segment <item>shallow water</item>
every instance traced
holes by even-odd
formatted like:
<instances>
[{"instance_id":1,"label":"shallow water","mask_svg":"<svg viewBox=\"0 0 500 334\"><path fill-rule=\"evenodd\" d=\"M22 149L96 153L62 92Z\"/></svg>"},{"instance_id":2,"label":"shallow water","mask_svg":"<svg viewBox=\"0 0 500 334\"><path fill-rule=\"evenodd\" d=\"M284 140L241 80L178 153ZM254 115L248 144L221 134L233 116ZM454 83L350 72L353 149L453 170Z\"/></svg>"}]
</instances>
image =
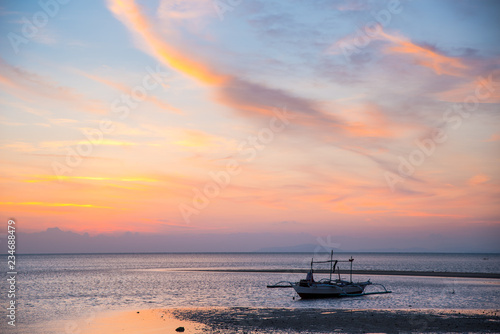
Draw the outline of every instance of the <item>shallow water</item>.
<instances>
[{"instance_id":1,"label":"shallow water","mask_svg":"<svg viewBox=\"0 0 500 334\"><path fill-rule=\"evenodd\" d=\"M36 255L18 255L19 269L25 271L94 270L140 269L171 268L209 268L274 269L301 269L308 268L312 257L316 260L328 260L330 255L323 253L206 253L201 254L172 253L168 254L88 254ZM364 270L424 271L471 272L500 273L500 254L467 254L411 253L338 253L334 258L347 259L353 255L355 269ZM6 261L1 261L0 266L6 265Z\"/></svg>"},{"instance_id":2,"label":"shallow water","mask_svg":"<svg viewBox=\"0 0 500 334\"><path fill-rule=\"evenodd\" d=\"M312 254L133 254L109 255L30 255L18 256L18 324L36 323L50 320L79 318L90 312L117 309L144 308L237 306L262 307L374 309L497 309L500 302L500 280L488 279L384 276L355 276L354 280L365 280L369 278L376 283L381 283L391 290L391 294L319 300L300 300L292 289L266 289L266 285L283 280L296 282L304 274L277 273L213 272L163 270L167 268L193 269L200 268L245 268L249 269L306 268ZM419 254L353 254L355 258L355 269L414 270L472 272L499 272L500 257L495 255ZM7 287L4 283L0 288L3 304L6 299ZM323 277L317 274L316 279Z\"/></svg>"}]
</instances>

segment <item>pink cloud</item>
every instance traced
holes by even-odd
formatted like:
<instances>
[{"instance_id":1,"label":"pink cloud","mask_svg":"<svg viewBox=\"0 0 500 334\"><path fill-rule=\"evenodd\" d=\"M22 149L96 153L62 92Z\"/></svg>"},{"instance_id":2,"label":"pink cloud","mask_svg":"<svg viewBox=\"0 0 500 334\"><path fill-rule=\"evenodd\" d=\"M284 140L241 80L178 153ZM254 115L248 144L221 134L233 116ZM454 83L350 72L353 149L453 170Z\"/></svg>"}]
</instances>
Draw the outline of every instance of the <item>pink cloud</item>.
<instances>
[{"instance_id":1,"label":"pink cloud","mask_svg":"<svg viewBox=\"0 0 500 334\"><path fill-rule=\"evenodd\" d=\"M490 182L490 177L484 174L477 174L469 179L468 182L469 185L474 186L480 185L488 182L489 180Z\"/></svg>"},{"instance_id":2,"label":"pink cloud","mask_svg":"<svg viewBox=\"0 0 500 334\"><path fill-rule=\"evenodd\" d=\"M494 135L490 135L492 136L485 140L483 141L487 142L493 142L500 141L500 134L492 134Z\"/></svg>"}]
</instances>

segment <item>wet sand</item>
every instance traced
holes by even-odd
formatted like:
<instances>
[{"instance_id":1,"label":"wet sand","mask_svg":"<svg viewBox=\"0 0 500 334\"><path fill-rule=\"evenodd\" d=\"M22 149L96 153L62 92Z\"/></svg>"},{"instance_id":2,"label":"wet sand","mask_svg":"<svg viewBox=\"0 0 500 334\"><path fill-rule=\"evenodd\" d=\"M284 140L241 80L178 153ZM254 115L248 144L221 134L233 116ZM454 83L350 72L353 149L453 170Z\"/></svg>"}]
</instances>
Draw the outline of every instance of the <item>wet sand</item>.
<instances>
[{"instance_id":1,"label":"wet sand","mask_svg":"<svg viewBox=\"0 0 500 334\"><path fill-rule=\"evenodd\" d=\"M492 333L500 331L500 312L496 310L466 310L446 311L402 310L353 310L254 308L192 308L166 309L111 312L98 317L82 329L81 334L134 333L177 333L175 328L184 327L184 333L348 333L402 333L406 332L431 333Z\"/></svg>"},{"instance_id":2,"label":"wet sand","mask_svg":"<svg viewBox=\"0 0 500 334\"><path fill-rule=\"evenodd\" d=\"M87 334L110 334L114 333L127 334L154 333L177 333L176 329L180 327L184 327L184 333L208 333L204 330L206 326L200 323L186 319L181 320L176 318L168 310L154 309L145 309L147 310L129 311L111 311L97 317L76 328L72 333Z\"/></svg>"}]
</instances>

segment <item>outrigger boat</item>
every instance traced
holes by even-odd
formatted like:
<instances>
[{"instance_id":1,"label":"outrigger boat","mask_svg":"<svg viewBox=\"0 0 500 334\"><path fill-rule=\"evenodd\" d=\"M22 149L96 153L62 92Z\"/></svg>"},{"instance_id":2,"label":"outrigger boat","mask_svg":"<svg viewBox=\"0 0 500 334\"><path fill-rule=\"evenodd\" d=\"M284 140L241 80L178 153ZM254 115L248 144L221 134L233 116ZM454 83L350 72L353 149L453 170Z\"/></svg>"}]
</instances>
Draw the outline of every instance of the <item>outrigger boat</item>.
<instances>
[{"instance_id":1,"label":"outrigger boat","mask_svg":"<svg viewBox=\"0 0 500 334\"><path fill-rule=\"evenodd\" d=\"M311 260L311 266L310 270L307 274L306 278L294 283L286 281L282 281L272 285L268 285L267 288L293 288L301 298L305 299L316 298L322 298L356 296L361 296L371 294L377 294L392 293L381 284L373 283L369 280L364 282L352 282L352 265L354 260L352 257L347 260L333 260L333 250L331 253L330 260L324 261L317 261ZM313 277L313 264L328 263L330 264L329 278L323 278L316 282ZM338 271L338 279L331 279L337 268L337 264L342 262L346 263L350 263L350 281L343 280L340 276L340 271ZM383 288L383 291L365 292L366 286L379 286Z\"/></svg>"}]
</instances>

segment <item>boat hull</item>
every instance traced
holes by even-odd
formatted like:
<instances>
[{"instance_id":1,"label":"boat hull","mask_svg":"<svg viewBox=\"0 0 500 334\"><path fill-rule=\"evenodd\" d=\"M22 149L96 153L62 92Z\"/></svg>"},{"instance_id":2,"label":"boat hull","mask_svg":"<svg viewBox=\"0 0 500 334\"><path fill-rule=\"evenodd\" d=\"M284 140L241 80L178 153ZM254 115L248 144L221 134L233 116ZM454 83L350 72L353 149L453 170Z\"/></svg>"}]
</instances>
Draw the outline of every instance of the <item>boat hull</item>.
<instances>
[{"instance_id":1,"label":"boat hull","mask_svg":"<svg viewBox=\"0 0 500 334\"><path fill-rule=\"evenodd\" d=\"M304 299L321 298L329 298L342 297L348 295L363 294L365 286L371 284L367 282L361 283L356 283L344 285L330 284L319 284L313 283L305 287L303 284L294 284L293 287L299 296Z\"/></svg>"}]
</instances>

